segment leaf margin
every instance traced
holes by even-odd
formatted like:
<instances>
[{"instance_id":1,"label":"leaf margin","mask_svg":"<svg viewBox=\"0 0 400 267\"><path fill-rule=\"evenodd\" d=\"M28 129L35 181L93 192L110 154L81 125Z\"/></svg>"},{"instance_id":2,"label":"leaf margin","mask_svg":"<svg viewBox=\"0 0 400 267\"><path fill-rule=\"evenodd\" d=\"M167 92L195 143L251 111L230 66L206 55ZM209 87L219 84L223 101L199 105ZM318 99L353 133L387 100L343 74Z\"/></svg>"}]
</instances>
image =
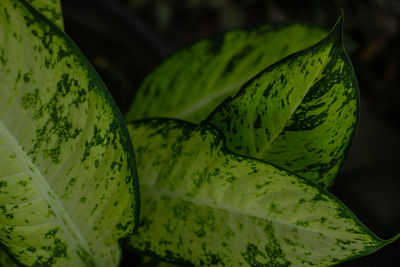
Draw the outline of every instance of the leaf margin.
<instances>
[{"instance_id":1,"label":"leaf margin","mask_svg":"<svg viewBox=\"0 0 400 267\"><path fill-rule=\"evenodd\" d=\"M103 96L112 111L113 115L116 119L121 132L121 136L124 142L119 143L126 153L128 161L129 175L134 196L135 203L131 204L132 223L130 234L135 233L138 227L140 211L140 195L136 161L132 141L129 135L124 118L109 90L92 64L83 53L74 41L58 26L46 16L33 6L26 0L9 0L10 6L16 2L19 7L27 10L35 19L44 23L50 28L51 32L63 39L65 43L73 54L75 54L79 65L86 69L88 75L85 79L96 81L98 89L97 93ZM0 242L0 249L4 251L18 266L26 266L13 256L12 254L6 246ZM120 248L123 237L117 240ZM129 236L128 232L125 237Z\"/></svg>"},{"instance_id":2,"label":"leaf margin","mask_svg":"<svg viewBox=\"0 0 400 267\"><path fill-rule=\"evenodd\" d=\"M247 87L264 74L269 72L279 65L296 58L296 57L306 55L307 53L320 46L331 39L336 40L336 42L332 47L339 44L345 62L350 66L352 71L351 80L354 85L354 89L356 105L356 112L354 124L354 127L349 135L347 142L343 151L341 160L339 164L335 164L338 166L335 174L330 178L330 182L326 185L326 189L330 189L333 185L339 172L341 171L349 154L357 129L360 113L360 93L357 78L356 78L353 65L350 60L344 44L344 35L343 31L344 23L344 14L342 10L339 18L331 30L323 39L311 46L291 54L265 68L250 79L244 84L240 88L234 96L228 97L215 108L203 121L206 121L218 128L220 127L212 122L212 118L216 115L237 98L245 93ZM256 159L256 157L249 155L245 156ZM259 159L265 162L272 163L267 160ZM281 134L284 130L283 128L279 134ZM286 126L288 121L284 122ZM292 118L295 112L291 116Z\"/></svg>"},{"instance_id":3,"label":"leaf margin","mask_svg":"<svg viewBox=\"0 0 400 267\"><path fill-rule=\"evenodd\" d=\"M132 111L134 111L135 101L139 92L146 81L158 71L159 67L171 60L183 51L187 51L196 45L204 41L210 42L212 46L217 45L214 43L222 43L227 34L230 34L238 32L244 32L248 34L254 31L264 31L266 27L269 33L279 31L282 29L288 29L295 26L298 27L307 28L307 31L315 31L321 34L317 42L324 38L327 32L324 28L304 22L288 21L282 22L274 22L257 26L242 27L224 30L202 38L196 39L186 44L173 53L168 56L157 66L149 72L137 89L135 95L129 105L128 110L124 113L124 118L128 121L157 117L165 117L162 115L148 115L137 118L131 115ZM236 87L236 93L252 76L240 82L243 85ZM175 116L166 116L166 118L175 118L193 121L190 119ZM269 66L263 66L256 74ZM203 116L204 121L208 116ZM270 66L276 62L273 62L269 64ZM216 104L214 109L220 105ZM197 119L196 123L202 121ZM278 60L279 61L286 57L286 56ZM302 48L305 49L309 46ZM219 91L215 92L219 94Z\"/></svg>"},{"instance_id":4,"label":"leaf margin","mask_svg":"<svg viewBox=\"0 0 400 267\"><path fill-rule=\"evenodd\" d=\"M216 142L222 142L222 146L221 151L225 154L223 155L230 154L245 159L249 159L264 164L268 164L283 172L298 178L298 179L315 188L340 205L341 211L346 213L363 231L377 242L377 245L371 246L355 255L352 255L344 259L329 266L333 266L369 255L396 241L396 240L400 238L400 232L396 235L389 239L383 239L379 237L363 223L347 205L326 189L315 183L307 179L301 177L291 172L276 165L254 158L244 156L232 151L226 147L226 138L220 129L215 126L204 121L199 124L195 124L184 120L159 117L149 118L127 122L129 131L134 129L133 123L140 124L153 121L165 122L174 121L183 126L192 129L197 128L201 128L204 130L208 128L212 128L212 131L218 141ZM196 264L181 258L177 257L172 253L166 257L159 255L155 252L150 250L142 250L134 247L128 237L124 241L123 246L128 250L133 251L161 260L165 262L182 266L196 266Z\"/></svg>"}]
</instances>

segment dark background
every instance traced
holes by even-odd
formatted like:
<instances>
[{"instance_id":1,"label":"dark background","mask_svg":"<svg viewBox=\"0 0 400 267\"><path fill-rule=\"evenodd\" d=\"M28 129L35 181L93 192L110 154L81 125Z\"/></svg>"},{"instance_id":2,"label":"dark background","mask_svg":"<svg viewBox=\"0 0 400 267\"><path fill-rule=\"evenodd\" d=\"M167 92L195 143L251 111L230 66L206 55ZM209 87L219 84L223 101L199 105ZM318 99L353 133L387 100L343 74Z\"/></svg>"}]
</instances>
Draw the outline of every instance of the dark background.
<instances>
[{"instance_id":1,"label":"dark background","mask_svg":"<svg viewBox=\"0 0 400 267\"><path fill-rule=\"evenodd\" d=\"M363 0L341 1L337 0L291 1L283 0L267 1L245 0L240 1L214 0L157 1L153 0L63 0L63 7L66 31L78 45L93 64L108 87L123 113L127 110L137 88L144 77L167 56L182 47L206 36L237 27L250 27L273 22L290 21L298 21L320 26L327 29L333 26L343 9L345 16L345 34L355 45L350 55L359 82L361 98L361 115L358 130L348 159L331 191L335 195L340 199L360 218L362 222L380 237L387 239L400 232L400 175L399 170L400 134L400 90L399 86L400 56L399 38L400 16L400 0ZM400 266L400 240L373 254L341 265L342 266ZM123 266L133 266L137 257L125 256Z\"/></svg>"}]
</instances>

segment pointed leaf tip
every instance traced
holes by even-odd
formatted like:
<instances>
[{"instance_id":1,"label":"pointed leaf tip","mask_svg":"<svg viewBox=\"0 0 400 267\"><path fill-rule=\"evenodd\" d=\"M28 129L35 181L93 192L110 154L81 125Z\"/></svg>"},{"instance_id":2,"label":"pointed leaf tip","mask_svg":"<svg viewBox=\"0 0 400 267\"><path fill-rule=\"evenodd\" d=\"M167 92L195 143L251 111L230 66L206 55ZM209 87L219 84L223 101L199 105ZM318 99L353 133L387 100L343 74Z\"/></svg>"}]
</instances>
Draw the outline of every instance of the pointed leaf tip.
<instances>
[{"instance_id":1,"label":"pointed leaf tip","mask_svg":"<svg viewBox=\"0 0 400 267\"><path fill-rule=\"evenodd\" d=\"M391 238L387 240L385 240L385 245L391 244L392 243L396 241L400 238L400 233L398 233L398 234Z\"/></svg>"},{"instance_id":2,"label":"pointed leaf tip","mask_svg":"<svg viewBox=\"0 0 400 267\"><path fill-rule=\"evenodd\" d=\"M328 36L328 38L331 38L337 41L341 44L343 44L343 26L344 16L343 9L341 9L341 14L339 18L334 26L330 32Z\"/></svg>"},{"instance_id":3,"label":"pointed leaf tip","mask_svg":"<svg viewBox=\"0 0 400 267\"><path fill-rule=\"evenodd\" d=\"M351 211L332 195L301 178L261 161L243 157L231 152L226 148L221 132L205 122L197 126L183 121L172 119L145 119L128 125L132 139L136 140L135 150L138 156L138 171L141 175L140 184L142 200L142 216L138 232L127 240L127 245L135 250L150 253L162 259L199 266L329 266L370 254L379 249L385 244L360 222Z\"/></svg>"}]
</instances>

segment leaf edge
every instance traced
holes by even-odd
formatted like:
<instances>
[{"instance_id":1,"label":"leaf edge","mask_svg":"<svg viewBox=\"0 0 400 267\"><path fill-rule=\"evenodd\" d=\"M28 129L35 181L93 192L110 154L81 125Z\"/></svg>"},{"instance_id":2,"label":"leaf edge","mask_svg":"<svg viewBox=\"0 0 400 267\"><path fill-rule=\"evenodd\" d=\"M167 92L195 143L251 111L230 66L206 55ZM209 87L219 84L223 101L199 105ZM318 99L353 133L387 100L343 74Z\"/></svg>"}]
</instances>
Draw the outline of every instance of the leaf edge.
<instances>
[{"instance_id":1,"label":"leaf edge","mask_svg":"<svg viewBox=\"0 0 400 267\"><path fill-rule=\"evenodd\" d=\"M196 124L184 120L172 118L155 117L127 122L127 125L138 123L146 123L146 121L164 121L173 120L178 124L184 125L190 128L200 127L203 129L212 129L217 142L222 142L221 152L252 160L271 165L285 173L285 172L302 180L307 184L314 187L328 197L334 200L351 219L367 234L376 241L377 245L369 247L358 254L345 258L334 265L336 265L369 255L392 243L400 238L400 232L391 238L386 240L379 237L373 232L353 213L349 207L338 198L326 189L319 185L309 180L299 176L274 164L265 162L261 160L247 156L243 156L228 149L226 145L226 138L220 129L206 121ZM124 239L123 247L131 251L135 251L148 256L154 257L163 261L174 264L179 264L183 266L195 266L194 264L183 259L172 256L169 258L162 257L151 251L143 251L130 246L129 241L129 236Z\"/></svg>"}]
</instances>

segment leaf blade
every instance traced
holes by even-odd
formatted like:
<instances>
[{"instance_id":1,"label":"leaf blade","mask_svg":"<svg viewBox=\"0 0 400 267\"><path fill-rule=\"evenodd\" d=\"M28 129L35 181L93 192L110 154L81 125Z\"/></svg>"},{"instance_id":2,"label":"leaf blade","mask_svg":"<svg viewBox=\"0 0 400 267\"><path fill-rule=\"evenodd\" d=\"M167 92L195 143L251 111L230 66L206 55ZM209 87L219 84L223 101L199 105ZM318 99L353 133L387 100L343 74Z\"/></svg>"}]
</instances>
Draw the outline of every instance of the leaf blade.
<instances>
[{"instance_id":1,"label":"leaf blade","mask_svg":"<svg viewBox=\"0 0 400 267\"><path fill-rule=\"evenodd\" d=\"M0 226L0 241L22 264L70 264L94 266L112 266L118 264L120 252L117 240L132 230L137 220L138 191L133 149L121 115L106 88L94 70L76 46L67 36L24 1L7 0L0 3L0 53L2 57L0 64L0 88L2 95L0 102L0 145L2 152L0 156L1 205Z\"/></svg>"},{"instance_id":2,"label":"leaf blade","mask_svg":"<svg viewBox=\"0 0 400 267\"><path fill-rule=\"evenodd\" d=\"M227 138L229 148L240 154L264 160L284 168L312 181L326 188L330 187L343 163L353 137L358 120L359 106L359 98L357 81L350 62L344 50L342 39L342 16L337 24L328 36L318 44L301 52L292 55L268 68L248 82L234 98L228 99L223 103L209 116L208 121L222 130Z\"/></svg>"},{"instance_id":3,"label":"leaf blade","mask_svg":"<svg viewBox=\"0 0 400 267\"><path fill-rule=\"evenodd\" d=\"M206 39L198 42L186 49L180 51L166 61L147 77L138 90L137 94L126 116L127 121L153 117L170 117L188 120L196 123L206 118L212 110L216 107L228 96L236 93L245 82L266 67L292 53L305 48L317 42L324 37L325 32L319 28L298 24L267 25L250 31L241 30L231 31L212 39Z\"/></svg>"},{"instance_id":4,"label":"leaf blade","mask_svg":"<svg viewBox=\"0 0 400 267\"><path fill-rule=\"evenodd\" d=\"M135 122L127 126L131 135L140 145L135 148L138 155L138 171L141 177L142 215L138 232L130 238L129 245L135 249L146 253L153 254L172 262L187 262L197 265L216 265L273 266L278 265L295 266L333 265L348 259L371 253L391 241L384 241L378 238L371 232L338 200L323 189L315 186L309 182L285 171L260 161L242 157L225 149L222 135L216 130L206 124L198 126L175 120L151 119Z\"/></svg>"},{"instance_id":5,"label":"leaf blade","mask_svg":"<svg viewBox=\"0 0 400 267\"><path fill-rule=\"evenodd\" d=\"M61 29L64 30L64 26L62 10L61 5L61 0L28 0L26 1L55 24Z\"/></svg>"}]
</instances>

